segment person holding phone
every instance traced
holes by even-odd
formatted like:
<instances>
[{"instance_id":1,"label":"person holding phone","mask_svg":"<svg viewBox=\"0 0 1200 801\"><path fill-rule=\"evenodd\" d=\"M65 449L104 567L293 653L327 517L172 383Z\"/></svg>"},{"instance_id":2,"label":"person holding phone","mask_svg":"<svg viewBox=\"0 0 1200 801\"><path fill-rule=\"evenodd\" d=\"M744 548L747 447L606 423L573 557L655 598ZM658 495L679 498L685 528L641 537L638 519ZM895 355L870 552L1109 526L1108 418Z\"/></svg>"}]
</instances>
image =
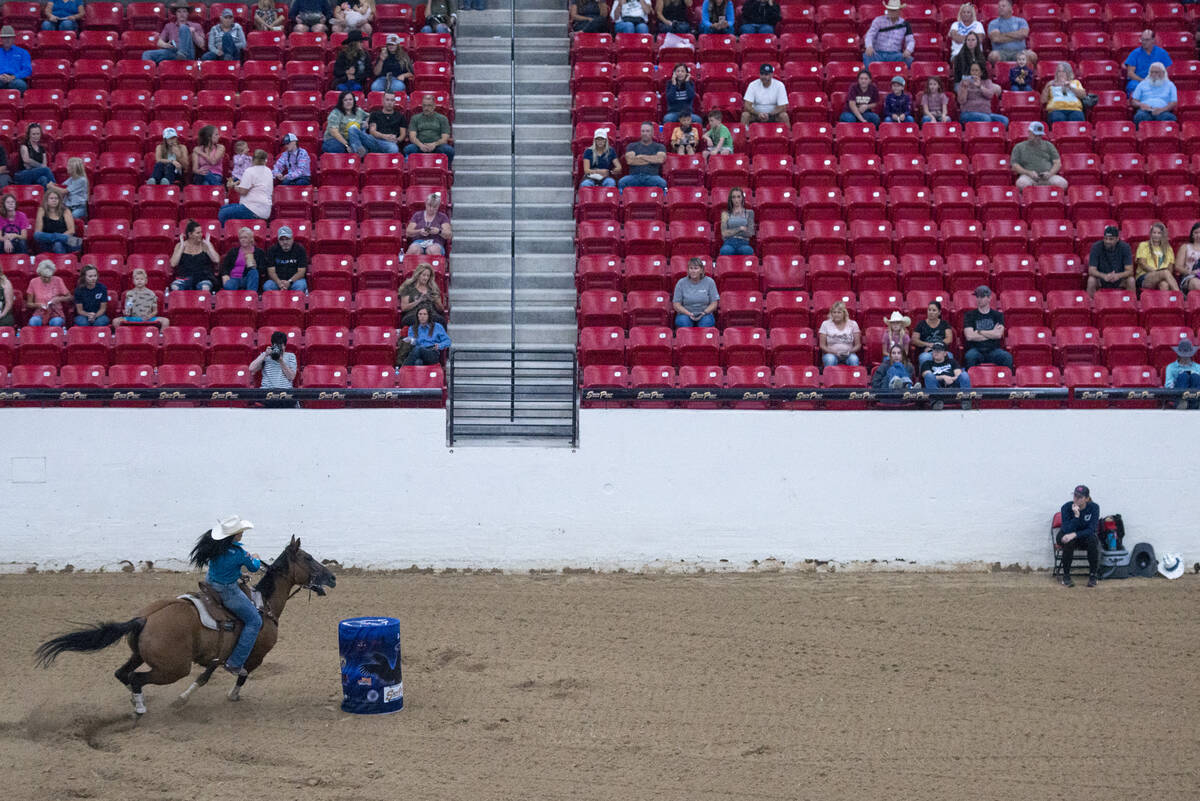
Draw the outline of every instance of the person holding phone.
<instances>
[{"instance_id":1,"label":"person holding phone","mask_svg":"<svg viewBox=\"0 0 1200 801\"><path fill-rule=\"evenodd\" d=\"M444 255L446 246L452 235L449 217L439 209L441 202L441 192L433 192L428 197L424 208L414 213L406 229L406 235L411 242L407 254L436 255Z\"/></svg>"}]
</instances>

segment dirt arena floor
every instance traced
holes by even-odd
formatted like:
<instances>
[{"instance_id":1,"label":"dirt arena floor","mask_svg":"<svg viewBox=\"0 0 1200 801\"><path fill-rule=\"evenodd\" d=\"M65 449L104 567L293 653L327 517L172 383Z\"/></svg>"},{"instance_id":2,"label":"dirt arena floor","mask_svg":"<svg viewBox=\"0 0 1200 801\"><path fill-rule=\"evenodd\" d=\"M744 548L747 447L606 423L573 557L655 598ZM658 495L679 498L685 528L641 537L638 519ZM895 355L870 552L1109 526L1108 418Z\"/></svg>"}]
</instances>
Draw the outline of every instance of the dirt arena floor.
<instances>
[{"instance_id":1,"label":"dirt arena floor","mask_svg":"<svg viewBox=\"0 0 1200 801\"><path fill-rule=\"evenodd\" d=\"M5 799L208 799L392 801L396 799L712 800L1051 799L1194 801L1200 797L1200 652L1197 635L1200 577L1110 582L1095 590L1059 588L1046 574L502 575L345 573L326 599L296 597L285 611L280 644L248 683L239 704L224 699L232 678L218 675L179 712L168 703L186 684L147 688L148 715L134 722L128 694L110 675L125 657L124 643L98 654L64 654L50 671L31 668L33 648L74 621L125 619L144 602L188 590L195 577L171 573L1 576L0 605L7 646L1 655L0 759ZM361 717L341 713L337 622L356 615L392 615L402 620L405 710L391 716Z\"/></svg>"}]
</instances>

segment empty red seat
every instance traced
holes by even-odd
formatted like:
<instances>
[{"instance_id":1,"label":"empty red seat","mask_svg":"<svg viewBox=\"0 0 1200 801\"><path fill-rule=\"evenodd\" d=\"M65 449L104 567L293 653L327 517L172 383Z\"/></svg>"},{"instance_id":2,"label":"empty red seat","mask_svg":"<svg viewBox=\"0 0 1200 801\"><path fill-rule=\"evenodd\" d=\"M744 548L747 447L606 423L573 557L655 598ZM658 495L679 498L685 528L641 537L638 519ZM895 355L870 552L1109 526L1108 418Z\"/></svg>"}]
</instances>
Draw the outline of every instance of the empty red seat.
<instances>
[{"instance_id":1,"label":"empty red seat","mask_svg":"<svg viewBox=\"0 0 1200 801\"><path fill-rule=\"evenodd\" d=\"M1101 336L1098 330L1089 326L1080 327L1066 326L1055 330L1056 347L1058 358L1058 363L1065 369L1067 365L1078 364L1090 365L1099 363L1101 359Z\"/></svg>"},{"instance_id":2,"label":"empty red seat","mask_svg":"<svg viewBox=\"0 0 1200 801\"><path fill-rule=\"evenodd\" d=\"M114 338L112 330L107 327L74 326L68 331L66 343L65 361L67 365L100 365L105 367L110 364Z\"/></svg>"},{"instance_id":3,"label":"empty red seat","mask_svg":"<svg viewBox=\"0 0 1200 801\"><path fill-rule=\"evenodd\" d=\"M709 366L717 364L720 345L720 336L717 329L693 327L676 329L673 345L673 360L676 366Z\"/></svg>"},{"instance_id":4,"label":"empty red seat","mask_svg":"<svg viewBox=\"0 0 1200 801\"><path fill-rule=\"evenodd\" d=\"M115 337L114 360L115 364L134 365L156 365L159 361L159 352L163 339L157 326L138 326L123 326L117 329Z\"/></svg>"}]
</instances>

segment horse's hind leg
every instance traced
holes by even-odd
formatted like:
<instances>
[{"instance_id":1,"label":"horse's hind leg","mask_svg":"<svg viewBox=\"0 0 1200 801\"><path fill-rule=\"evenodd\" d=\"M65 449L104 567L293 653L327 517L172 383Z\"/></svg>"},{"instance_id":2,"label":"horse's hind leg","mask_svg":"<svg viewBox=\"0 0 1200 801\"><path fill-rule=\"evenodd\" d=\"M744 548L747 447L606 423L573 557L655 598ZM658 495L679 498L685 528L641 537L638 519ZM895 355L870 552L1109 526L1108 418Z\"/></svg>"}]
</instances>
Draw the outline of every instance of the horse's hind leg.
<instances>
[{"instance_id":1,"label":"horse's hind leg","mask_svg":"<svg viewBox=\"0 0 1200 801\"><path fill-rule=\"evenodd\" d=\"M119 668L115 671L114 675L123 685L130 686L130 675L143 664L143 659L135 650L128 660Z\"/></svg>"},{"instance_id":2,"label":"horse's hind leg","mask_svg":"<svg viewBox=\"0 0 1200 801\"><path fill-rule=\"evenodd\" d=\"M198 688L207 684L218 664L214 663L203 671L201 675L181 694L174 704L177 706L182 706L186 704L191 694Z\"/></svg>"},{"instance_id":3,"label":"horse's hind leg","mask_svg":"<svg viewBox=\"0 0 1200 801\"><path fill-rule=\"evenodd\" d=\"M241 689L247 680L248 676L239 676L236 681L235 685L228 692L227 696L230 701L239 701Z\"/></svg>"}]
</instances>

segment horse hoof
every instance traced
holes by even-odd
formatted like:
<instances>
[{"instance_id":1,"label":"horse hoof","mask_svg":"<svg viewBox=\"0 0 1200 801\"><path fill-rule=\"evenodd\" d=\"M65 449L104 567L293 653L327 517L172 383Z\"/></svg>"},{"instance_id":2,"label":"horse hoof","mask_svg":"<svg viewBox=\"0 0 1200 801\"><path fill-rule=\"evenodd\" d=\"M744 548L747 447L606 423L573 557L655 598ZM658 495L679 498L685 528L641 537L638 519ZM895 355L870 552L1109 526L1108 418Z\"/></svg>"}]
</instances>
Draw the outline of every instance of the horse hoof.
<instances>
[{"instance_id":1,"label":"horse hoof","mask_svg":"<svg viewBox=\"0 0 1200 801\"><path fill-rule=\"evenodd\" d=\"M147 710L143 698L140 694L136 694L132 697L131 702L134 708L135 715L140 717L140 716L145 714Z\"/></svg>"},{"instance_id":2,"label":"horse hoof","mask_svg":"<svg viewBox=\"0 0 1200 801\"><path fill-rule=\"evenodd\" d=\"M180 696L173 700L171 704L172 708L176 709L180 709L186 706L189 700L188 696L180 694Z\"/></svg>"},{"instance_id":3,"label":"horse hoof","mask_svg":"<svg viewBox=\"0 0 1200 801\"><path fill-rule=\"evenodd\" d=\"M227 696L230 701L235 702L240 700L240 694L239 690L235 687L228 692Z\"/></svg>"}]
</instances>

